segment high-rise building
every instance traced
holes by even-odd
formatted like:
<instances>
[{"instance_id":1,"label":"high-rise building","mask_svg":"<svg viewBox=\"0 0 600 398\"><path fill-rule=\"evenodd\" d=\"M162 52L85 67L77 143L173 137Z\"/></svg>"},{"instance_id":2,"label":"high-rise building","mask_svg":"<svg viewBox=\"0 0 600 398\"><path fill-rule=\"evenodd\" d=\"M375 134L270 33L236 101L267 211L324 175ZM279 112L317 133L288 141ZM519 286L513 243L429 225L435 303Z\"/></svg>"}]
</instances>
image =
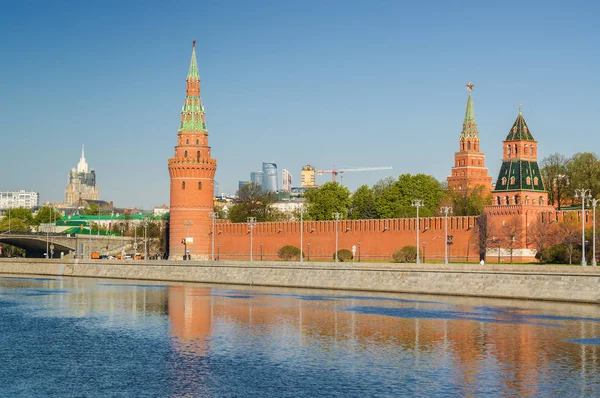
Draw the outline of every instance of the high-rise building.
<instances>
[{"instance_id":1,"label":"high-rise building","mask_svg":"<svg viewBox=\"0 0 600 398\"><path fill-rule=\"evenodd\" d=\"M267 162L263 162L262 165L263 178L262 183L262 189L272 191L274 192L278 190L277 165L274 163Z\"/></svg>"},{"instance_id":2,"label":"high-rise building","mask_svg":"<svg viewBox=\"0 0 600 398\"><path fill-rule=\"evenodd\" d=\"M292 185L292 175L287 169L283 169L282 172L282 190L287 192L291 191Z\"/></svg>"},{"instance_id":3,"label":"high-rise building","mask_svg":"<svg viewBox=\"0 0 600 398\"><path fill-rule=\"evenodd\" d=\"M97 183L95 170L88 170L88 165L85 158L84 148L82 145L82 150L81 157L76 168L70 169L68 185L65 192L67 204L76 206L80 206L82 200L99 200L99 191Z\"/></svg>"},{"instance_id":4,"label":"high-rise building","mask_svg":"<svg viewBox=\"0 0 600 398\"><path fill-rule=\"evenodd\" d=\"M316 184L315 173L315 169L313 166L309 165L304 165L301 171L301 187L314 187Z\"/></svg>"},{"instance_id":5,"label":"high-rise building","mask_svg":"<svg viewBox=\"0 0 600 398\"><path fill-rule=\"evenodd\" d=\"M186 253L193 259L209 259L211 251L211 220L209 216L213 211L214 177L217 165L216 160L211 157L211 152L208 142L208 133L205 121L205 113L200 94L200 79L198 71L194 40L189 70L186 79L186 96L181 113L180 124L178 131L174 157L168 160L170 179L170 236L169 259L182 259Z\"/></svg>"},{"instance_id":6,"label":"high-rise building","mask_svg":"<svg viewBox=\"0 0 600 398\"><path fill-rule=\"evenodd\" d=\"M261 171L250 172L250 182L252 182L256 184L257 185L262 187L263 179L263 174L265 174Z\"/></svg>"},{"instance_id":7,"label":"high-rise building","mask_svg":"<svg viewBox=\"0 0 600 398\"><path fill-rule=\"evenodd\" d=\"M468 97L466 111L461 134L459 141L459 151L455 153L455 163L450 176L447 178L448 188L458 190L465 190L473 188L477 186L484 186L487 192L492 189L492 177L488 175L488 170L485 166L485 154L480 151L480 142L477 124L475 119L475 115L472 97L472 88L475 86L469 82L467 85L468 91Z\"/></svg>"},{"instance_id":8,"label":"high-rise building","mask_svg":"<svg viewBox=\"0 0 600 398\"><path fill-rule=\"evenodd\" d=\"M8 192L10 191L0 192L0 209L8 209L21 207L30 209L39 206L39 193L35 192L27 191L23 190Z\"/></svg>"},{"instance_id":9,"label":"high-rise building","mask_svg":"<svg viewBox=\"0 0 600 398\"><path fill-rule=\"evenodd\" d=\"M238 190L242 189L245 186L249 184L250 184L251 181L240 180L239 182L238 180Z\"/></svg>"}]
</instances>

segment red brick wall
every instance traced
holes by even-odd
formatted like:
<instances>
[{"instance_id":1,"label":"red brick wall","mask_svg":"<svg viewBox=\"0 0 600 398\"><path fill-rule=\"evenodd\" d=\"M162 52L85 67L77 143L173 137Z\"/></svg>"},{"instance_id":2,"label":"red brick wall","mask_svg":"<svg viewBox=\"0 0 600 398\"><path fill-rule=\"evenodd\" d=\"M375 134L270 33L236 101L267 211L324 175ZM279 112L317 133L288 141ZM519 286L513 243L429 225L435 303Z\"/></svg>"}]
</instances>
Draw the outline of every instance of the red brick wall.
<instances>
[{"instance_id":1,"label":"red brick wall","mask_svg":"<svg viewBox=\"0 0 600 398\"><path fill-rule=\"evenodd\" d=\"M353 245L357 246L357 260L359 243L361 261L381 260L391 261L393 252L398 248L416 243L416 218L401 219L351 220L340 220L338 226L338 248L351 250ZM257 223L253 230L253 260L258 261L261 257L261 243L263 260L277 260L277 250L286 245L300 246L300 222L275 222L271 223ZM220 221L216 223L215 250L221 259L249 259L250 243L249 226L245 223L232 223ZM305 221L303 236L305 259L310 255L310 260L333 260L335 249L335 221ZM465 261L468 255L469 261L479 261L473 227L476 217L448 217L448 234L453 236L450 252L451 261ZM425 261L444 261L444 217L420 218L420 241L425 243ZM308 247L310 242L310 253Z\"/></svg>"}]
</instances>

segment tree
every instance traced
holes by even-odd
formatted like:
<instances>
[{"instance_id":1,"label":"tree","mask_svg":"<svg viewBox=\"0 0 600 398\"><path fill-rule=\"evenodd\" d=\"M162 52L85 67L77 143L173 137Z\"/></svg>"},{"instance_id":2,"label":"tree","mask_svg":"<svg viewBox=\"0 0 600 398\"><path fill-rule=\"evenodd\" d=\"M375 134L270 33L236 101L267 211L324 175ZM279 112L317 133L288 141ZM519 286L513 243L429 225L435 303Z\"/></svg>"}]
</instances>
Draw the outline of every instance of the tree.
<instances>
[{"instance_id":1,"label":"tree","mask_svg":"<svg viewBox=\"0 0 600 398\"><path fill-rule=\"evenodd\" d=\"M99 204L92 202L86 202L86 205L82 211L84 215L98 215L100 210L100 208Z\"/></svg>"},{"instance_id":2,"label":"tree","mask_svg":"<svg viewBox=\"0 0 600 398\"><path fill-rule=\"evenodd\" d=\"M521 216L517 215L514 215L507 220L501 228L501 232L504 240L506 241L505 247L509 249L510 255L510 262L512 265L513 255L514 249L520 245L522 240L523 228Z\"/></svg>"},{"instance_id":3,"label":"tree","mask_svg":"<svg viewBox=\"0 0 600 398\"><path fill-rule=\"evenodd\" d=\"M351 202L350 197L350 192L347 188L336 182L328 182L318 188L306 191L304 195L307 205L307 209L306 218L313 220L328 220L332 219L334 213L340 213L343 219L347 217Z\"/></svg>"},{"instance_id":4,"label":"tree","mask_svg":"<svg viewBox=\"0 0 600 398\"><path fill-rule=\"evenodd\" d=\"M352 196L349 212L349 219L373 219L378 218L375 202L375 198L374 191L366 185L362 185L356 190Z\"/></svg>"},{"instance_id":5,"label":"tree","mask_svg":"<svg viewBox=\"0 0 600 398\"><path fill-rule=\"evenodd\" d=\"M353 259L353 255L351 251L347 249L340 249L339 251L338 249L337 255L338 261L342 262L346 262L351 260ZM335 259L335 254L334 252L333 258Z\"/></svg>"},{"instance_id":6,"label":"tree","mask_svg":"<svg viewBox=\"0 0 600 398\"><path fill-rule=\"evenodd\" d=\"M600 193L600 161L595 153L585 152L583 153L578 153L573 156L568 164L567 171L569 177L570 185L573 189L590 189L593 198L597 197Z\"/></svg>"},{"instance_id":7,"label":"tree","mask_svg":"<svg viewBox=\"0 0 600 398\"><path fill-rule=\"evenodd\" d=\"M4 217L0 223L0 231L4 232L5 231L9 231L9 226L12 233L17 232L30 232L31 229L29 224L19 218L11 218L9 221L8 217ZM10 227L9 225L10 222Z\"/></svg>"},{"instance_id":8,"label":"tree","mask_svg":"<svg viewBox=\"0 0 600 398\"><path fill-rule=\"evenodd\" d=\"M24 222L28 226L33 225L33 218L31 210L22 207L9 209L5 212L5 219L11 219L11 228L12 226L12 221L19 219Z\"/></svg>"},{"instance_id":9,"label":"tree","mask_svg":"<svg viewBox=\"0 0 600 398\"><path fill-rule=\"evenodd\" d=\"M393 177L390 176L380 180L373 186L373 191L376 197L380 195L389 187L393 185L396 181Z\"/></svg>"},{"instance_id":10,"label":"tree","mask_svg":"<svg viewBox=\"0 0 600 398\"><path fill-rule=\"evenodd\" d=\"M494 224L489 221L488 215L485 213L475 219L474 234L477 238L476 242L479 254L480 260L485 260L488 247L492 244L494 239L495 233L495 228Z\"/></svg>"},{"instance_id":11,"label":"tree","mask_svg":"<svg viewBox=\"0 0 600 398\"><path fill-rule=\"evenodd\" d=\"M576 215L570 212L568 212L558 226L557 237L564 247L565 253L569 260L569 264L572 264L574 255L576 251L577 246L581 239L580 226L576 218Z\"/></svg>"},{"instance_id":12,"label":"tree","mask_svg":"<svg viewBox=\"0 0 600 398\"><path fill-rule=\"evenodd\" d=\"M270 207L277 200L277 195L273 192L265 190L255 183L252 182L240 188L237 192L237 198L229 210L229 217L232 222L247 222L248 217L255 217L257 222L273 221L274 210Z\"/></svg>"},{"instance_id":13,"label":"tree","mask_svg":"<svg viewBox=\"0 0 600 398\"><path fill-rule=\"evenodd\" d=\"M37 213L33 219L32 224L38 226L43 223L51 223L62 219L62 214L51 207L43 206Z\"/></svg>"},{"instance_id":14,"label":"tree","mask_svg":"<svg viewBox=\"0 0 600 398\"><path fill-rule=\"evenodd\" d=\"M536 258L542 263L550 258L546 258L549 254L547 249L552 246L555 242L557 234L557 226L554 220L549 220L549 217L544 217L544 215L538 215L537 219L530 225L527 236L527 245L533 245L537 251Z\"/></svg>"},{"instance_id":15,"label":"tree","mask_svg":"<svg viewBox=\"0 0 600 398\"><path fill-rule=\"evenodd\" d=\"M412 217L416 217L416 208L411 206L413 199L420 199L424 201L424 205L420 210L420 215L425 217L435 215L437 211L444 192L442 184L433 177L423 174L412 175L410 174L404 174L399 176L397 181L393 184L386 187L377 195L375 200L377 212L381 218L389 218Z\"/></svg>"},{"instance_id":16,"label":"tree","mask_svg":"<svg viewBox=\"0 0 600 398\"><path fill-rule=\"evenodd\" d=\"M569 183L569 179L567 175L567 170L569 161L563 154L555 153L544 158L541 163L541 174L545 189L548 191L549 199L549 203L559 208L562 206L566 197L570 196L568 192Z\"/></svg>"},{"instance_id":17,"label":"tree","mask_svg":"<svg viewBox=\"0 0 600 398\"><path fill-rule=\"evenodd\" d=\"M279 258L284 259L282 260L288 261L292 259L293 258L299 258L300 254L301 253L299 248L292 245L287 245L280 248L277 253Z\"/></svg>"},{"instance_id":18,"label":"tree","mask_svg":"<svg viewBox=\"0 0 600 398\"><path fill-rule=\"evenodd\" d=\"M446 194L450 200L450 204L453 208L453 211L456 216L478 216L484 213L484 206L491 204L491 194L486 186L480 185L475 187L459 190L448 190Z\"/></svg>"}]
</instances>

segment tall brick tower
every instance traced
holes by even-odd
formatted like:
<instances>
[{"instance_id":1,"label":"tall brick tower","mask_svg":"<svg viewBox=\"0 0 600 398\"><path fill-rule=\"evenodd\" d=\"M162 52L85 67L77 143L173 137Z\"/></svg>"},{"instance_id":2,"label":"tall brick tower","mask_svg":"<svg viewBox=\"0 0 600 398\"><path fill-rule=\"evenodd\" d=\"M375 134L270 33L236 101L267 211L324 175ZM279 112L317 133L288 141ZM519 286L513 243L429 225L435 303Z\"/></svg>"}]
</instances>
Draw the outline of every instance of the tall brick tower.
<instances>
[{"instance_id":1,"label":"tall brick tower","mask_svg":"<svg viewBox=\"0 0 600 398\"><path fill-rule=\"evenodd\" d=\"M466 111L459 143L459 152L455 152L455 164L450 175L447 179L448 189L465 190L481 185L485 186L488 191L491 190L492 180L491 176L488 176L488 170L485 166L485 154L480 151L480 142L473 104L472 97L472 88L475 86L469 82L467 85L468 91L468 97Z\"/></svg>"},{"instance_id":2,"label":"tall brick tower","mask_svg":"<svg viewBox=\"0 0 600 398\"><path fill-rule=\"evenodd\" d=\"M174 157L168 160L168 164L170 176L170 248L169 259L182 259L185 253L186 246L192 259L208 259L211 251L210 244L211 221L209 215L213 210L214 175L216 170L216 160L211 158L210 149L208 145L208 133L205 122L205 114L200 95L200 80L198 71L194 40L190 65L186 81L186 97L181 113L181 119L178 131L178 139ZM182 244L186 237L188 241L187 245Z\"/></svg>"}]
</instances>

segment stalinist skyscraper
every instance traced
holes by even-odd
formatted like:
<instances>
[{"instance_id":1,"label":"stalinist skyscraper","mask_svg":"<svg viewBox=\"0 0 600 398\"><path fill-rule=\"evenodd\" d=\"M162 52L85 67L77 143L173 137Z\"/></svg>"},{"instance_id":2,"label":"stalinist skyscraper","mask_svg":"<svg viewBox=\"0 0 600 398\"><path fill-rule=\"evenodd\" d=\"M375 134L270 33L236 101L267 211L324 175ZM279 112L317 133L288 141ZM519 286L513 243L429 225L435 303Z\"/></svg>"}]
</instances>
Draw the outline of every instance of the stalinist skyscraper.
<instances>
[{"instance_id":1,"label":"stalinist skyscraper","mask_svg":"<svg viewBox=\"0 0 600 398\"><path fill-rule=\"evenodd\" d=\"M72 168L69 174L69 181L66 190L66 203L70 205L79 206L81 205L81 200L99 200L99 191L97 183L95 170L88 170L88 165L85 158L84 148L82 145L82 150L81 157L77 165L77 168Z\"/></svg>"}]
</instances>

